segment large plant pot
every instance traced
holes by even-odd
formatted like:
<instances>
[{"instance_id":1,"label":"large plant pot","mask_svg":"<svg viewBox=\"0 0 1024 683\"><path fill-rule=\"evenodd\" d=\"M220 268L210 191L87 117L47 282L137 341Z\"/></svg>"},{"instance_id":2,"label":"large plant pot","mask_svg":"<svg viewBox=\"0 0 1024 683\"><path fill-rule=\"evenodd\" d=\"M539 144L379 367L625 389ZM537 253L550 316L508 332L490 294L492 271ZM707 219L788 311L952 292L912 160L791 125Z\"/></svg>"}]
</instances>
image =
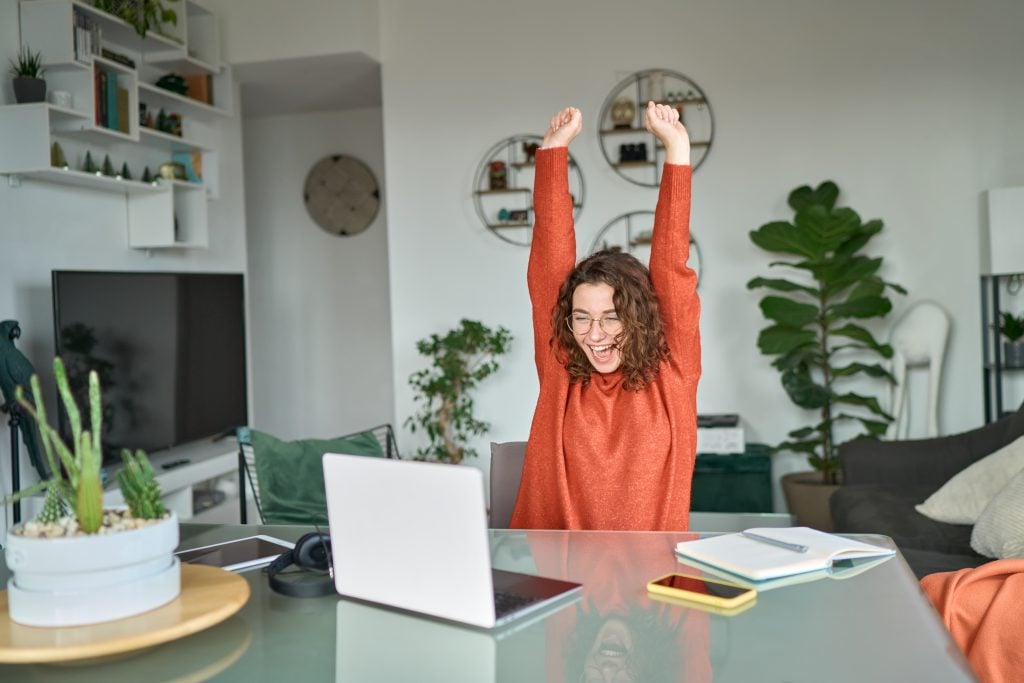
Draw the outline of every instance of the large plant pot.
<instances>
[{"instance_id":1,"label":"large plant pot","mask_svg":"<svg viewBox=\"0 0 1024 683\"><path fill-rule=\"evenodd\" d=\"M798 472L783 475L781 482L789 512L795 516L797 525L810 527L823 531L833 531L833 525L828 501L839 485L823 484L821 472Z\"/></svg>"},{"instance_id":2,"label":"large plant pot","mask_svg":"<svg viewBox=\"0 0 1024 683\"><path fill-rule=\"evenodd\" d=\"M13 574L7 585L10 620L24 625L49 627L84 625L128 617L153 609L176 598L180 592L180 570L178 560L173 554L179 540L178 518L172 512L168 518L140 528L106 534L52 538L31 538L9 533L5 553L6 564Z\"/></svg>"},{"instance_id":3,"label":"large plant pot","mask_svg":"<svg viewBox=\"0 0 1024 683\"><path fill-rule=\"evenodd\" d=\"M15 98L17 103L25 103L44 102L46 99L46 81L40 78L24 77L14 77L12 81Z\"/></svg>"}]
</instances>

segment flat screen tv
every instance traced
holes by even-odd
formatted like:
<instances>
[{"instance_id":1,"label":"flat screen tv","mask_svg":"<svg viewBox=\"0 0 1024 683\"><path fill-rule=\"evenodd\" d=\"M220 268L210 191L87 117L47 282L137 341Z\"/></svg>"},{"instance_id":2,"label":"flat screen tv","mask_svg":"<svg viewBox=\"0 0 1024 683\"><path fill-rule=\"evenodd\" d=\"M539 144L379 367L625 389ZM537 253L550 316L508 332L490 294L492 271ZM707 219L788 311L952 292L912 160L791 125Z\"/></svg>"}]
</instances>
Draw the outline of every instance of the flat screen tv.
<instances>
[{"instance_id":1,"label":"flat screen tv","mask_svg":"<svg viewBox=\"0 0 1024 683\"><path fill-rule=\"evenodd\" d=\"M243 275L239 274L71 271L53 271L52 282L56 351L64 360L70 384L80 406L87 412L88 370L96 370L100 378L104 408L104 465L119 461L121 448L142 449L149 453L208 438L247 422L247 398ZM67 420L61 409L61 431L68 435Z\"/></svg>"}]
</instances>

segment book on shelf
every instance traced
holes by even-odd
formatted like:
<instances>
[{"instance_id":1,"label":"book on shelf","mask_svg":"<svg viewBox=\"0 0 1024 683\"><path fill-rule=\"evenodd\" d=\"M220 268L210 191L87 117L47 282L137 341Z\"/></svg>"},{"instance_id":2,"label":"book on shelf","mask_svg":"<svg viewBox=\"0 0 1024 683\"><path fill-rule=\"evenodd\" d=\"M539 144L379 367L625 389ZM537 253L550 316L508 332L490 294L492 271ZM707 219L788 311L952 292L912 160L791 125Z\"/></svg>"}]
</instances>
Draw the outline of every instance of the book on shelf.
<instances>
[{"instance_id":1,"label":"book on shelf","mask_svg":"<svg viewBox=\"0 0 1024 683\"><path fill-rule=\"evenodd\" d=\"M212 106L212 75L206 74L192 74L184 76L187 87L186 95L190 98Z\"/></svg>"},{"instance_id":2,"label":"book on shelf","mask_svg":"<svg viewBox=\"0 0 1024 683\"><path fill-rule=\"evenodd\" d=\"M842 560L892 556L894 550L803 527L786 528L755 528L736 533L718 535L677 544L675 551L680 558L690 559L748 580L759 581L825 570Z\"/></svg>"},{"instance_id":3,"label":"book on shelf","mask_svg":"<svg viewBox=\"0 0 1024 683\"><path fill-rule=\"evenodd\" d=\"M116 72L111 71L106 73L106 81L104 95L106 102L106 115L104 121L105 127L112 130L119 130L119 121L117 101L118 83L118 76Z\"/></svg>"},{"instance_id":4,"label":"book on shelf","mask_svg":"<svg viewBox=\"0 0 1024 683\"><path fill-rule=\"evenodd\" d=\"M118 125L117 129L124 133L129 133L129 93L127 89L122 87L118 87L116 95L117 109L117 119Z\"/></svg>"}]
</instances>

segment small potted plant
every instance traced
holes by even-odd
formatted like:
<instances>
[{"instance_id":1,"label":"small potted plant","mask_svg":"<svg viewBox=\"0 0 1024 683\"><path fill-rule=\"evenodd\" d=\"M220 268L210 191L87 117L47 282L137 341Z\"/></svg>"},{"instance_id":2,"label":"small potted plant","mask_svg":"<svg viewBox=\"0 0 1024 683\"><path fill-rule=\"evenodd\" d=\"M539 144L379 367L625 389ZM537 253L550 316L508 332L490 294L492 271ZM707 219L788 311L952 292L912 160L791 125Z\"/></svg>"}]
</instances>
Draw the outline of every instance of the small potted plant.
<instances>
[{"instance_id":1,"label":"small potted plant","mask_svg":"<svg viewBox=\"0 0 1024 683\"><path fill-rule=\"evenodd\" d=\"M13 77L13 87L17 104L25 103L42 102L46 100L46 81L42 78L44 71L40 52L33 53L27 44L19 52L16 60L11 60L11 67L10 72Z\"/></svg>"},{"instance_id":2,"label":"small potted plant","mask_svg":"<svg viewBox=\"0 0 1024 683\"><path fill-rule=\"evenodd\" d=\"M469 393L478 383L498 370L497 357L507 352L511 344L512 335L506 328L500 327L495 331L477 321L462 319L458 327L441 336L435 334L416 343L420 354L432 359L432 366L410 376L409 383L418 393L414 400L420 403L420 412L406 421L411 430L423 429L430 439L429 445L418 450L416 457L421 460L434 460L458 464L465 458L476 456L475 450L467 445L468 438L485 434L490 425L473 417L473 400Z\"/></svg>"},{"instance_id":3,"label":"small potted plant","mask_svg":"<svg viewBox=\"0 0 1024 683\"><path fill-rule=\"evenodd\" d=\"M1000 330L1005 339L1003 344L1005 366L1015 368L1024 367L1024 330L1024 314L1016 316L1008 312L1003 312Z\"/></svg>"},{"instance_id":4,"label":"small potted plant","mask_svg":"<svg viewBox=\"0 0 1024 683\"><path fill-rule=\"evenodd\" d=\"M176 598L180 591L180 568L173 552L179 541L178 519L164 509L152 468L143 452L121 452L125 467L116 476L128 508L104 508L101 475L103 414L97 372L89 372L89 416L91 431L84 428L60 357L54 360L54 375L72 433L73 445L67 445L48 422L37 375L30 382L35 404L26 401L22 387L17 387L18 402L36 421L52 478L12 496L12 500L46 490L44 504L37 518L14 527L8 534L4 558L13 575L8 585L8 603L11 620L22 625L49 627L82 625L123 618L151 610Z\"/></svg>"}]
</instances>

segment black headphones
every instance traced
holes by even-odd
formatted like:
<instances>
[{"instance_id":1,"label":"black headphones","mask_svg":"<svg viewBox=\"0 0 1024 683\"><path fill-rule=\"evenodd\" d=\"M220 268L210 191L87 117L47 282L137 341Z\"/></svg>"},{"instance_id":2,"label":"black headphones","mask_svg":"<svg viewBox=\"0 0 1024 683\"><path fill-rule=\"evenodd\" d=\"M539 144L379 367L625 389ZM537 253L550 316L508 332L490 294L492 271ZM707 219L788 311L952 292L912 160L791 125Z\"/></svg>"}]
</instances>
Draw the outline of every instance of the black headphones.
<instances>
[{"instance_id":1,"label":"black headphones","mask_svg":"<svg viewBox=\"0 0 1024 683\"><path fill-rule=\"evenodd\" d=\"M270 564L266 570L270 587L278 593L292 597L317 597L333 594L335 590L331 554L331 540L327 533L313 532L302 536L296 543L293 549L282 554ZM325 575L324 580L310 581L292 581L282 578L281 572L293 564L301 569Z\"/></svg>"}]
</instances>

